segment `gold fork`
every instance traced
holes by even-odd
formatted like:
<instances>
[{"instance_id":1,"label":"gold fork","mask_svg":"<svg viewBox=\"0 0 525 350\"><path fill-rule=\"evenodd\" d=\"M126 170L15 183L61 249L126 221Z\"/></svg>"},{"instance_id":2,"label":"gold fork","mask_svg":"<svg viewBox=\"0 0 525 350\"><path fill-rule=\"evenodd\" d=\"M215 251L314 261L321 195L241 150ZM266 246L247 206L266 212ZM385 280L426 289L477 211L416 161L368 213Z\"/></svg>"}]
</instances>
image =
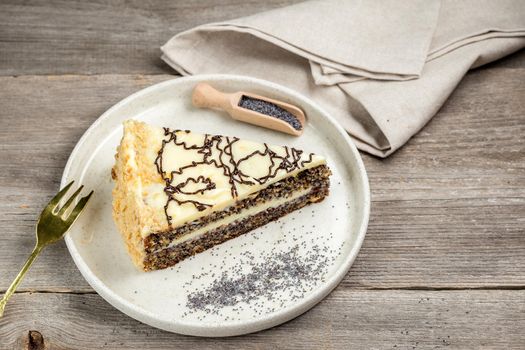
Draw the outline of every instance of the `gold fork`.
<instances>
[{"instance_id":1,"label":"gold fork","mask_svg":"<svg viewBox=\"0 0 525 350\"><path fill-rule=\"evenodd\" d=\"M73 224L86 205L94 191L92 191L86 196L81 198L73 209L69 213L69 209L83 188L81 185L77 190L66 202L60 209L59 204L73 184L72 180L68 185L63 188L48 204L41 213L36 226L36 244L32 252L21 270L6 292L4 296L0 301L0 317L2 317L5 306L8 300L21 282L24 276L38 255L46 246L63 238L65 234Z\"/></svg>"}]
</instances>

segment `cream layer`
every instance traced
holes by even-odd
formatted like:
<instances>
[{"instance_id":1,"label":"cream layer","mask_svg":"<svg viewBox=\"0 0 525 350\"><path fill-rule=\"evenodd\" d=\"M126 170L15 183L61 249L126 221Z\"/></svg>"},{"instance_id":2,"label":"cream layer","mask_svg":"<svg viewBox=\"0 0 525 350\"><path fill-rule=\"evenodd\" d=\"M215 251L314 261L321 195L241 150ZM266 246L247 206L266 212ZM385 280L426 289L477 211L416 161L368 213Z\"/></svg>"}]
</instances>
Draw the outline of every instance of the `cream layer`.
<instances>
[{"instance_id":1,"label":"cream layer","mask_svg":"<svg viewBox=\"0 0 525 350\"><path fill-rule=\"evenodd\" d=\"M190 240L195 239L209 231L211 231L223 225L228 225L237 220L241 220L249 217L273 207L277 207L307 194L311 191L311 187L295 192L290 197L282 197L273 199L256 206L244 209L240 212L217 221L212 222L207 225L173 240L167 247L154 251L153 254L164 249L168 249L181 243Z\"/></svg>"}]
</instances>

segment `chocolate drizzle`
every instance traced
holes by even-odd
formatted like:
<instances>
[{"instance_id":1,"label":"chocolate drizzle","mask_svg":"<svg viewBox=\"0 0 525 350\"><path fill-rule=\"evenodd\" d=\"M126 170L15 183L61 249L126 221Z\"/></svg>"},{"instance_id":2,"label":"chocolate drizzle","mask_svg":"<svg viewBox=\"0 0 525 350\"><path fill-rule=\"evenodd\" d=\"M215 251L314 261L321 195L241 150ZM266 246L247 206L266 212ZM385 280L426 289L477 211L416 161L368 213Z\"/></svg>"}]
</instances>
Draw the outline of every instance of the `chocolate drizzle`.
<instances>
[{"instance_id":1,"label":"chocolate drizzle","mask_svg":"<svg viewBox=\"0 0 525 350\"><path fill-rule=\"evenodd\" d=\"M179 205L188 204L194 205L197 210L202 211L214 205L194 199L181 199L179 195L188 196L198 196L216 188L216 184L211 179L201 175L196 178L190 176L180 183L177 175L182 175L186 169L194 168L200 165L211 165L222 170L223 174L228 180L232 197L237 199L238 195L237 185L241 184L250 185L258 184L262 185L276 177L279 171L283 170L289 173L313 161L313 154L309 153L309 158L301 161L303 151L288 147L284 147L285 155L281 156L270 149L268 145L264 142L264 150L257 150L237 160L233 152L233 145L240 140L235 137L231 137L205 134L202 145L191 145L177 138L177 134L182 132L189 133L189 131L171 130L164 128L164 134L167 138L162 141L162 145L155 160L157 171L165 183L164 191L168 197L167 202L164 207L167 222L171 227L172 217L167 213L171 201L175 202ZM202 158L168 173L164 168L163 159L165 148L170 143L185 150L195 150ZM270 162L267 173L263 177L256 178L240 170L241 165L255 156L266 157ZM185 189L190 184L197 185L198 189L190 190Z\"/></svg>"}]
</instances>

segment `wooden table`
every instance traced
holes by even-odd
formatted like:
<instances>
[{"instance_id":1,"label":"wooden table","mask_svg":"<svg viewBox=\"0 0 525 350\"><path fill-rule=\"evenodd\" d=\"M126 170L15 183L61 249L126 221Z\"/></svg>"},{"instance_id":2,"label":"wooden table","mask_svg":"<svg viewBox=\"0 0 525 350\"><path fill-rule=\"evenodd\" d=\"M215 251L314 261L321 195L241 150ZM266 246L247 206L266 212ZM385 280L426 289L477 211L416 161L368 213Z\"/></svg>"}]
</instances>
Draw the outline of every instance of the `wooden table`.
<instances>
[{"instance_id":1,"label":"wooden table","mask_svg":"<svg viewBox=\"0 0 525 350\"><path fill-rule=\"evenodd\" d=\"M363 154L371 185L373 203L369 228L362 250L346 278L324 301L307 313L279 327L246 336L222 339L205 339L172 334L144 325L117 311L94 292L79 273L62 242L42 254L11 301L0 323L0 349L35 347L43 340L49 349L89 349L105 347L112 349L397 349L476 348L525 349L525 51L521 52L469 73L431 123L391 158L382 160ZM212 1L115 1L110 4L79 1L2 1L0 8L0 291L4 292L33 247L35 221L42 207L57 190L64 165L77 140L96 118L117 101L142 88L173 77L174 73L160 59L159 46L176 32L204 23L242 16L295 2L286 0L258 1L225 0L215 7Z\"/></svg>"}]
</instances>

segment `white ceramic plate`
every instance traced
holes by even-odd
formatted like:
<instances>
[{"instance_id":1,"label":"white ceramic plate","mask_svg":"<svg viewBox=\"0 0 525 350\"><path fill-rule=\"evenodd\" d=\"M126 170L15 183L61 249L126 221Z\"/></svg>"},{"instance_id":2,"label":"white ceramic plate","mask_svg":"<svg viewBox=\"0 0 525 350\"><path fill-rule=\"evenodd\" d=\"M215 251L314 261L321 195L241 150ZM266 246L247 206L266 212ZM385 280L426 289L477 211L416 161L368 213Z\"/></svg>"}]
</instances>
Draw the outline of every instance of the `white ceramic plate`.
<instances>
[{"instance_id":1,"label":"white ceramic plate","mask_svg":"<svg viewBox=\"0 0 525 350\"><path fill-rule=\"evenodd\" d=\"M366 231L369 215L370 200L367 176L360 155L347 134L332 118L311 100L291 90L269 82L247 77L224 75L205 75L171 80L149 87L130 96L109 109L85 132L72 153L63 174L61 186L73 179L96 192L76 225L66 237L67 246L77 266L90 285L108 302L126 314L149 325L177 333L201 336L228 336L244 334L272 327L294 318L312 307L328 294L344 277L358 253ZM111 192L113 185L110 174L116 148L121 138L123 121L132 118L156 125L205 133L230 135L272 144L291 146L325 156L332 171L330 195L322 202L308 206L283 218L186 260L172 268L146 273L137 270L132 263L111 217ZM222 112L196 109L191 104L191 90L200 81L207 81L217 88L227 91L245 90L290 102L301 106L306 113L308 121L304 134L298 138L235 121ZM217 300L209 288L223 273L226 280L236 285L241 275L254 280L253 264L266 267L276 255L293 251L296 264L308 265L305 280L290 275L294 283L284 280L264 290L258 284L253 301L239 300L237 294L215 295L235 305L207 305L214 312L198 309L189 301L200 295L205 300Z\"/></svg>"}]
</instances>

